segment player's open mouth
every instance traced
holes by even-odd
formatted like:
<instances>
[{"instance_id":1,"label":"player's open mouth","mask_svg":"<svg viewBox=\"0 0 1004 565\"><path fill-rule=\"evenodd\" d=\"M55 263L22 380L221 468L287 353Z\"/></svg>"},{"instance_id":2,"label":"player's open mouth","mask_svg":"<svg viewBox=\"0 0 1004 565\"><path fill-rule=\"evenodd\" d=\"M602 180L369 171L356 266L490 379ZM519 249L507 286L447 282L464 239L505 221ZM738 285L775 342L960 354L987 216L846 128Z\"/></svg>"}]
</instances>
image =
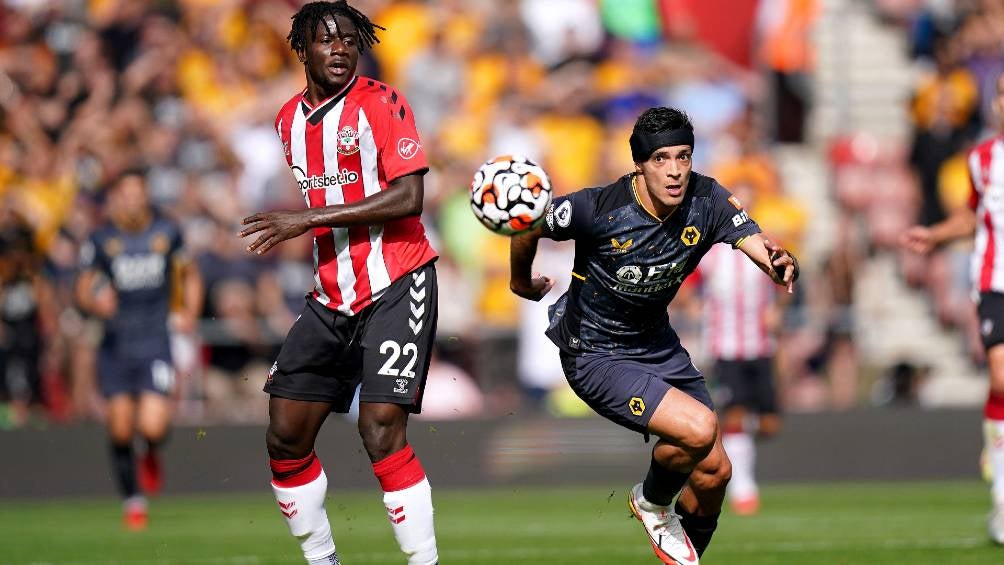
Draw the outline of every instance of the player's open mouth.
<instances>
[{"instance_id":1,"label":"player's open mouth","mask_svg":"<svg viewBox=\"0 0 1004 565\"><path fill-rule=\"evenodd\" d=\"M349 69L348 65L343 63L335 63L327 66L328 70L333 74L338 76L343 75L347 73Z\"/></svg>"},{"instance_id":2,"label":"player's open mouth","mask_svg":"<svg viewBox=\"0 0 1004 565\"><path fill-rule=\"evenodd\" d=\"M682 195L683 191L683 187L680 185L670 185L666 187L666 189L669 195L673 197L678 197Z\"/></svg>"}]
</instances>

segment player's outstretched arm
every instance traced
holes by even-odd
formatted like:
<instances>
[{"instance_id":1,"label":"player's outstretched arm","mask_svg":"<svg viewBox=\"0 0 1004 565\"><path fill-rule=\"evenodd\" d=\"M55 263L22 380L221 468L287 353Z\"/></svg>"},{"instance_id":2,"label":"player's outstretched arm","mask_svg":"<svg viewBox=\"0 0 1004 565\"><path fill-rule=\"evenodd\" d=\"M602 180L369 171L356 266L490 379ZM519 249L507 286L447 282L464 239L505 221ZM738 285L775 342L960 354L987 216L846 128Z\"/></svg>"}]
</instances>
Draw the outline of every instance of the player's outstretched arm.
<instances>
[{"instance_id":1,"label":"player's outstretched arm","mask_svg":"<svg viewBox=\"0 0 1004 565\"><path fill-rule=\"evenodd\" d=\"M541 237L542 229L539 227L527 232L511 236L510 241L510 267L511 273L510 288L514 294L533 301L539 301L550 291L554 284L553 280L548 277L531 274L532 264L536 253L538 241Z\"/></svg>"},{"instance_id":2,"label":"player's outstretched arm","mask_svg":"<svg viewBox=\"0 0 1004 565\"><path fill-rule=\"evenodd\" d=\"M977 219L974 211L967 206L962 206L953 210L949 217L941 222L928 226L916 225L907 229L900 238L901 245L914 252L924 254L945 243L959 239L973 236L975 232Z\"/></svg>"},{"instance_id":3,"label":"player's outstretched arm","mask_svg":"<svg viewBox=\"0 0 1004 565\"><path fill-rule=\"evenodd\" d=\"M380 224L397 219L421 214L423 208L424 184L422 174L409 174L390 181L388 188L352 203L293 211L278 211L255 214L242 220L242 225L246 226L239 234L242 238L260 232L259 237L246 248L251 253L263 254L280 242L299 236L309 229L319 227L344 227Z\"/></svg>"},{"instance_id":4,"label":"player's outstretched arm","mask_svg":"<svg viewBox=\"0 0 1004 565\"><path fill-rule=\"evenodd\" d=\"M755 234L746 238L741 244L739 248L772 279L775 283L786 287L789 293L793 291L793 286L799 275L799 268L797 260L789 251L768 240L760 234Z\"/></svg>"}]
</instances>

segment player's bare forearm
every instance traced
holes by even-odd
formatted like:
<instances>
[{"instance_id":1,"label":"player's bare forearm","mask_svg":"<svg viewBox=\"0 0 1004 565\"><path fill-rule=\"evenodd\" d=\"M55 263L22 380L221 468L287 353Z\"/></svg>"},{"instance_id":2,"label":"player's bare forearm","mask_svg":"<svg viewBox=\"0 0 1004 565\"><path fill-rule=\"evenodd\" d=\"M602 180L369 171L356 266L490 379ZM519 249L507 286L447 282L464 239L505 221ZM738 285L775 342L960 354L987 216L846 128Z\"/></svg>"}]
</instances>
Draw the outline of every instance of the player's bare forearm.
<instances>
[{"instance_id":1,"label":"player's bare forearm","mask_svg":"<svg viewBox=\"0 0 1004 565\"><path fill-rule=\"evenodd\" d=\"M976 215L969 207L962 207L957 209L945 220L931 227L933 237L937 246L948 242L973 236L976 228Z\"/></svg>"},{"instance_id":2,"label":"player's bare forearm","mask_svg":"<svg viewBox=\"0 0 1004 565\"><path fill-rule=\"evenodd\" d=\"M553 280L547 277L531 275L532 265L542 231L539 227L524 233L515 235L510 237L510 289L514 294L530 300L539 301L553 286Z\"/></svg>"},{"instance_id":3,"label":"player's bare forearm","mask_svg":"<svg viewBox=\"0 0 1004 565\"><path fill-rule=\"evenodd\" d=\"M529 286L531 279L532 264L535 257L538 243L542 231L538 228L524 233L511 236L510 241L510 286L515 291L515 287Z\"/></svg>"},{"instance_id":4,"label":"player's bare forearm","mask_svg":"<svg viewBox=\"0 0 1004 565\"><path fill-rule=\"evenodd\" d=\"M909 228L901 235L901 244L912 251L919 253L928 253L935 248L952 241L973 236L975 232L977 219L974 211L967 206L962 206L953 210L947 219L930 226L915 225Z\"/></svg>"},{"instance_id":5,"label":"player's bare forearm","mask_svg":"<svg viewBox=\"0 0 1004 565\"><path fill-rule=\"evenodd\" d=\"M787 287L789 292L793 292L793 284L799 276L799 267L796 258L787 250L769 241L761 234L755 234L744 239L739 248L763 271L777 284Z\"/></svg>"},{"instance_id":6,"label":"player's bare forearm","mask_svg":"<svg viewBox=\"0 0 1004 565\"><path fill-rule=\"evenodd\" d=\"M422 174L413 174L400 177L390 182L387 190L381 191L351 204L324 207L312 210L311 227L344 227L379 224L406 217L419 215L423 212L424 192L424 182Z\"/></svg>"},{"instance_id":7,"label":"player's bare forearm","mask_svg":"<svg viewBox=\"0 0 1004 565\"><path fill-rule=\"evenodd\" d=\"M421 174L411 174L392 180L387 189L352 203L293 211L278 211L255 214L242 220L242 225L246 226L239 235L245 237L260 232L259 237L247 247L249 252L263 254L280 242L301 235L311 228L324 227L348 227L362 225L375 225L402 218L422 214L425 185Z\"/></svg>"},{"instance_id":8,"label":"player's bare forearm","mask_svg":"<svg viewBox=\"0 0 1004 565\"><path fill-rule=\"evenodd\" d=\"M203 308L204 294L204 283L198 268L193 261L186 261L182 266L182 311L183 327L179 328L184 334L194 331Z\"/></svg>"}]
</instances>

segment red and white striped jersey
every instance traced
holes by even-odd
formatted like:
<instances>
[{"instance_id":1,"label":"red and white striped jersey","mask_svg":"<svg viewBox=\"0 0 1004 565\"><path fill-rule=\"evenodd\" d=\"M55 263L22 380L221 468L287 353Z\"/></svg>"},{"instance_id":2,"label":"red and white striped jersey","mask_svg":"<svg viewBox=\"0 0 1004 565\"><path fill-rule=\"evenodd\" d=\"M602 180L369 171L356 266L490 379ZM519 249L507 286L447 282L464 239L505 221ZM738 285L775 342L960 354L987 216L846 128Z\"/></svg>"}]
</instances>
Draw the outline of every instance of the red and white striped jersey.
<instances>
[{"instance_id":1,"label":"red and white striped jersey","mask_svg":"<svg viewBox=\"0 0 1004 565\"><path fill-rule=\"evenodd\" d=\"M420 142L411 108L400 93L379 81L357 75L342 91L313 107L305 100L305 90L292 97L278 113L275 124L287 161L309 208L352 203L386 189L391 181L402 176L427 170L428 163ZM429 242L419 216L412 216L377 225L314 229L315 288L312 294L321 303L344 314L353 315L377 299L391 283L437 256Z\"/></svg>"},{"instance_id":2,"label":"red and white striped jersey","mask_svg":"<svg viewBox=\"0 0 1004 565\"><path fill-rule=\"evenodd\" d=\"M974 288L977 292L1004 292L1004 219L1004 137L995 137L976 146L969 154L968 161L971 185L970 207L976 212L975 246L971 262L971 275Z\"/></svg>"},{"instance_id":3,"label":"red and white striped jersey","mask_svg":"<svg viewBox=\"0 0 1004 565\"><path fill-rule=\"evenodd\" d=\"M698 269L701 281L704 313L703 331L705 343L712 358L724 360L748 360L772 356L775 350L775 339L767 327L766 318L769 310L776 302L776 286L768 276L742 252L725 245L714 245L700 262Z\"/></svg>"}]
</instances>

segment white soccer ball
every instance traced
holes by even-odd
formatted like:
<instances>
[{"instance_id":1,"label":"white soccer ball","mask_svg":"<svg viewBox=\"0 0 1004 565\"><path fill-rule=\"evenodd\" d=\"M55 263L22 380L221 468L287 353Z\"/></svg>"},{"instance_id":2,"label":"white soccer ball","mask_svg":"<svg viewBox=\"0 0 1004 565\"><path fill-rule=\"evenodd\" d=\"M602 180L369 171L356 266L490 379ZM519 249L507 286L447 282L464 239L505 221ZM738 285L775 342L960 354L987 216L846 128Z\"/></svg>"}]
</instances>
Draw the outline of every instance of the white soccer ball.
<instances>
[{"instance_id":1,"label":"white soccer ball","mask_svg":"<svg viewBox=\"0 0 1004 565\"><path fill-rule=\"evenodd\" d=\"M529 159L522 156L503 155L490 160L481 166L475 174L471 187L470 200L472 210L481 223L494 232L505 235L514 235L536 227L542 220L551 201L552 191L550 181L541 167Z\"/></svg>"}]
</instances>

